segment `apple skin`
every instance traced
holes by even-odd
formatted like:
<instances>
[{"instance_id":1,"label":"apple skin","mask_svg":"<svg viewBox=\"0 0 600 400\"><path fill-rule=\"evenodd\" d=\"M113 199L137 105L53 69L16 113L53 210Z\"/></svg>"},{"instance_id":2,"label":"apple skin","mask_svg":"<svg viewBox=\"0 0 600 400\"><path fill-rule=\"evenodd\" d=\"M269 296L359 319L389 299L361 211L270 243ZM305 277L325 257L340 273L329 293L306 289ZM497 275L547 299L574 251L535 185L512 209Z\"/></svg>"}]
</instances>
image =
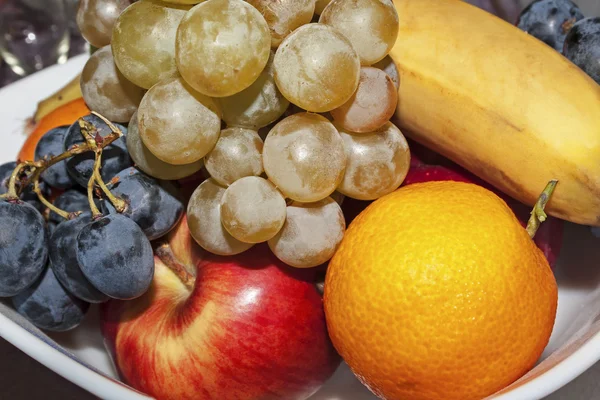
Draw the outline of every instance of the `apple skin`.
<instances>
[{"instance_id":1,"label":"apple skin","mask_svg":"<svg viewBox=\"0 0 600 400\"><path fill-rule=\"evenodd\" d=\"M159 399L216 399L220 400L281 399L306 399L316 392L334 373L341 361L328 336L321 297L315 287L315 271L288 268L274 257L266 245L258 245L238 256L222 257L211 255L201 250L190 237L185 218L169 236L169 244L162 245L155 252L156 269L153 284L146 294L133 301L110 301L102 306L102 332L108 349L123 381L138 390Z\"/></svg>"}]
</instances>

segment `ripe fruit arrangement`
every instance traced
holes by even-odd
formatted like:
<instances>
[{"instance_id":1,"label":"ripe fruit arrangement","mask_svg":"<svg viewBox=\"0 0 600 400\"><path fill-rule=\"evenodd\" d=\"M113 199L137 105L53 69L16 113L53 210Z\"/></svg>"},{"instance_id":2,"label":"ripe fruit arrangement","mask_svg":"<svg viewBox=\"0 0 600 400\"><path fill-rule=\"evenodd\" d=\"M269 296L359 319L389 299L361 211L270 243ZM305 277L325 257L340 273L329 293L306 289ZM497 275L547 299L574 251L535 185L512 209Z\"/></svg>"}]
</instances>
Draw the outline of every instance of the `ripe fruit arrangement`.
<instances>
[{"instance_id":1,"label":"ripe fruit arrangement","mask_svg":"<svg viewBox=\"0 0 600 400\"><path fill-rule=\"evenodd\" d=\"M57 279L76 299L96 303L112 298L127 299L138 297L148 289L153 273L150 241L157 241L177 224L186 207L175 185L164 182L187 178L203 169L211 178L201 183L186 204L193 239L208 252L228 256L244 252L258 243L267 243L273 253L288 264L301 268L315 267L329 261L343 237L346 226L340 206L343 196L336 189L351 197L373 200L398 188L408 170L410 154L402 133L389 121L396 106L398 74L386 57L397 36L398 17L391 1L332 2L330 9L322 9L320 23L311 23L316 2L283 2L275 9L266 3L222 0L176 4L151 0L138 1L90 0L81 2L77 22L88 41L98 48L86 63L80 78L82 96L92 113L68 125L62 125L45 133L37 143L33 160L4 166L4 205L21 220L34 226L23 250L33 248L28 256L37 259L25 267L8 259L1 264L6 278L4 296L16 295L39 279ZM357 22L345 22L334 16L361 12L368 35L351 36ZM101 267L122 256L109 271ZM385 103L384 112L377 112L378 103ZM383 21L383 29L369 29ZM380 69L368 66L381 61ZM53 192L54 205L46 199ZM44 273L50 264L54 274ZM228 40L215 40L215 33ZM126 234L130 240L116 238Z\"/></svg>"},{"instance_id":2,"label":"ripe fruit arrangement","mask_svg":"<svg viewBox=\"0 0 600 400\"><path fill-rule=\"evenodd\" d=\"M192 195L187 208L192 235L203 249L218 255L234 255L247 250L256 243L267 242L275 255L289 264L303 268L319 266L331 257L346 229L342 218L330 218L331 224L319 236L337 239L330 241L307 240L300 232L310 212L328 215L326 204L339 216L341 209L327 198L337 190L350 197L372 200L398 189L407 172L410 159L407 143L399 129L390 120L396 107L398 74L387 56L397 37L398 15L390 0L336 1L323 9L318 23L311 23L316 2L216 0L173 3L144 0L131 4L114 20L111 41L92 55L81 78L83 98L96 111L117 122L129 122L128 149L139 170L160 179L181 179L201 169L204 163L211 179L201 184ZM107 20L88 18L84 24L87 30L101 32ZM81 13L89 17L92 3L98 8L101 1L90 2ZM266 200L278 205L273 215L270 207L257 206ZM298 217L287 218L289 209ZM361 22L351 17L359 14Z\"/></svg>"},{"instance_id":3,"label":"ripe fruit arrangement","mask_svg":"<svg viewBox=\"0 0 600 400\"><path fill-rule=\"evenodd\" d=\"M91 113L46 132L36 144L34 156L3 166L2 228L6 230L0 260L0 295L11 298L16 310L42 329L60 331L76 328L92 303L103 303L107 339L114 329L114 358L125 381L160 398L186 398L194 391L164 370L168 385L148 386L146 377L135 378L140 361L130 351L135 345L145 355L147 343L138 341L139 329L147 323L148 312L135 321L129 316L156 305L154 295L164 293L164 302L180 308L217 301L224 325L205 338L206 344L227 327L238 340L261 342L262 356L252 360L261 374L253 377L234 356L239 347L212 355L230 358L228 370L242 372L252 381L222 389L219 380L230 381L230 375L208 363L202 374L213 378L216 386L204 388L211 398L263 398L266 394L305 400L329 378L341 361L327 334L321 298L314 284L320 267L332 257L346 230L340 190L350 197L373 200L398 189L408 170L410 155L405 137L390 120L397 103L398 72L387 55L397 36L398 17L391 1L332 2L335 13L322 8L322 21L313 23L316 1L254 2L215 0L186 2L90 0L81 2L78 19L82 32L95 49L80 75L81 94ZM350 35L359 25L333 18L339 13L361 12L368 35ZM189 332L202 338L199 326L209 323L191 307ZM159 346L165 336L150 337L153 352L166 363L173 355ZM219 286L231 288L217 299L208 289L211 275L219 279ZM167 289L174 279L184 286L177 296ZM173 322L167 314L159 315L156 324ZM193 291L195 276L204 278L195 285L205 294ZM195 365L203 356L194 353L189 361ZM239 327L253 327L244 339ZM384 29L370 29L381 23Z\"/></svg>"},{"instance_id":4,"label":"ripe fruit arrangement","mask_svg":"<svg viewBox=\"0 0 600 400\"><path fill-rule=\"evenodd\" d=\"M486 322L511 324L517 293L527 293L527 305L519 313L519 353L484 384L462 389L487 367L481 364L470 376L453 376L448 385L457 388L454 398L478 398L511 383L531 367L546 344L556 309L556 286L549 266L555 263L561 226L546 221L533 243L522 228L528 217L522 205L458 167L424 166L413 157L403 133L430 146L531 207L546 182L558 176L559 183L547 209L572 221L592 224L598 202L594 196L596 167L575 154L595 155L593 126L596 105L565 99L561 116L582 130L562 153L548 150L561 140L545 126L541 112L521 116L520 111L555 106L557 102L529 98L528 108L510 111L503 102L528 98L503 80L479 86L458 72L486 64L470 52L476 47L448 25L462 19L481 24L482 43L500 32L509 44L504 51L522 62L525 54L541 54L551 70L565 72L589 101L599 90L581 71L537 41L462 2L407 0L253 1L231 0L92 0L82 1L78 21L87 39L97 48L81 73L81 93L92 113L44 134L31 160L0 166L0 228L2 235L0 258L0 296L11 297L16 309L41 329L68 330L79 324L91 303L102 303L104 336L123 381L157 398L306 399L328 379L340 362L338 351L368 387L384 398L430 398L427 385L444 379L426 364L414 365L415 376L405 378L413 392L389 389L390 375L400 382L414 353L372 363L390 343L397 343L388 310L419 309L419 278L426 255L441 293L457 293L471 284L461 272L464 265L487 265L478 282L507 281L501 308L482 301L464 313L443 313L450 325L470 320L470 312L488 315ZM580 48L581 37L595 37L594 22L586 20L565 0L540 0L523 12L520 27L545 34L546 42L581 56L592 41ZM476 345L469 337L506 346L496 335L486 336L476 324L464 329L462 343ZM440 46L423 46L433 40L455 43L464 56L433 57ZM445 269L466 285L447 287L432 266L441 259L449 261ZM500 158L489 149L496 133L524 126L519 134L494 147ZM325 286L325 309L314 284L332 257ZM580 25L578 37L554 29L563 16L562 28ZM471 245L468 250L434 240L446 237ZM469 211L479 208L484 227L468 219ZM439 62L451 64L459 59L473 61L458 68L440 67ZM469 181L477 185L447 183L415 184L432 180ZM514 279L506 265L524 265ZM404 300L388 295L403 285ZM536 223L545 218L542 206L533 215ZM420 211L433 210L431 218L418 218ZM476 259L483 251L493 255L493 260ZM536 89L533 73L522 78ZM526 157L538 143L535 162ZM467 86L472 92L458 96L456 91ZM345 233L354 210L359 216ZM525 334L532 319L536 332ZM433 335L443 342L447 331ZM363 348L352 341L362 335ZM448 199L461 199L463 209ZM557 1L556 12L546 9ZM484 186L495 191L512 209Z\"/></svg>"}]
</instances>

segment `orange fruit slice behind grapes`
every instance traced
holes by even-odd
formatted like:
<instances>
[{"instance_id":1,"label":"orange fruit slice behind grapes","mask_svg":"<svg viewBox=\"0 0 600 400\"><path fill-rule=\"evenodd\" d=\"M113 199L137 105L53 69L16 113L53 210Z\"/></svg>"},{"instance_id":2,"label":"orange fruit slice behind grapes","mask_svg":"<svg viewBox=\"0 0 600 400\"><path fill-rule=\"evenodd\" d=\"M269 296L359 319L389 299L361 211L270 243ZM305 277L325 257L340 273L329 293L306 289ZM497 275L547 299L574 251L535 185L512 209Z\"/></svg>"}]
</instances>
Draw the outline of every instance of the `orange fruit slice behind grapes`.
<instances>
[{"instance_id":1,"label":"orange fruit slice behind grapes","mask_svg":"<svg viewBox=\"0 0 600 400\"><path fill-rule=\"evenodd\" d=\"M90 111L81 97L59 107L46 115L36 124L23 145L17 157L18 161L29 161L34 159L35 148L38 142L45 133L54 128L64 125L70 125L75 122L78 118L88 115Z\"/></svg>"}]
</instances>

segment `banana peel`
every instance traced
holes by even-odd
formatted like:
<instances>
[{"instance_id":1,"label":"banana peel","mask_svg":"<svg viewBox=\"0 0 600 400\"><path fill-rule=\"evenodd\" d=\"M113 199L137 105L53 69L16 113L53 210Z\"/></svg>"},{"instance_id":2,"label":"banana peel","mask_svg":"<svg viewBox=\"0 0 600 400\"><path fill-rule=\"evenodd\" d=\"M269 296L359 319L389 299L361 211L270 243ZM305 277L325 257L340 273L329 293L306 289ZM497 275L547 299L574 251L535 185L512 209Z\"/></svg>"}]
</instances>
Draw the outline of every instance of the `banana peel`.
<instances>
[{"instance_id":1,"label":"banana peel","mask_svg":"<svg viewBox=\"0 0 600 400\"><path fill-rule=\"evenodd\" d=\"M474 6L455 0L394 0L400 19L398 39L390 54L400 73L399 101L394 120L407 136L452 160L512 197L530 206L535 204L539 194L551 179L559 181L546 210L549 214L578 224L600 226L600 86L575 65L552 48L508 23Z\"/></svg>"},{"instance_id":2,"label":"banana peel","mask_svg":"<svg viewBox=\"0 0 600 400\"><path fill-rule=\"evenodd\" d=\"M37 108L33 116L33 123L36 124L43 118L62 106L72 101L82 97L82 93L80 87L80 74L79 74L69 82L67 84L51 95L38 103Z\"/></svg>"}]
</instances>

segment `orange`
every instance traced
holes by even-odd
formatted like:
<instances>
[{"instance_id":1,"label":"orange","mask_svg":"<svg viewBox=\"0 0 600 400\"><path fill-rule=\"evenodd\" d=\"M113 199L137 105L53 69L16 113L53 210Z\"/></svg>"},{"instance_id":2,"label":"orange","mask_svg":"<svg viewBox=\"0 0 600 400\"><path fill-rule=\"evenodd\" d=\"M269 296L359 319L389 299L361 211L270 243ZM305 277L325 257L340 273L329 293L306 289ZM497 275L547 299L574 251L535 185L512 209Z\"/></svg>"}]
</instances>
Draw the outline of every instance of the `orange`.
<instances>
[{"instance_id":1,"label":"orange","mask_svg":"<svg viewBox=\"0 0 600 400\"><path fill-rule=\"evenodd\" d=\"M557 285L547 261L507 205L492 192L477 185L447 181L409 185L374 202L362 212L350 226L328 269L325 285L324 303L330 336L336 348L358 378L383 399L481 399L507 386L532 368L548 342L555 320L557 304Z\"/></svg>"},{"instance_id":2,"label":"orange","mask_svg":"<svg viewBox=\"0 0 600 400\"><path fill-rule=\"evenodd\" d=\"M58 108L42 118L34 127L21 149L17 158L20 161L24 161L33 160L36 145L42 136L51 129L64 125L70 125L75 122L78 118L83 117L91 112L84 102L83 98L79 98L68 103Z\"/></svg>"}]
</instances>

